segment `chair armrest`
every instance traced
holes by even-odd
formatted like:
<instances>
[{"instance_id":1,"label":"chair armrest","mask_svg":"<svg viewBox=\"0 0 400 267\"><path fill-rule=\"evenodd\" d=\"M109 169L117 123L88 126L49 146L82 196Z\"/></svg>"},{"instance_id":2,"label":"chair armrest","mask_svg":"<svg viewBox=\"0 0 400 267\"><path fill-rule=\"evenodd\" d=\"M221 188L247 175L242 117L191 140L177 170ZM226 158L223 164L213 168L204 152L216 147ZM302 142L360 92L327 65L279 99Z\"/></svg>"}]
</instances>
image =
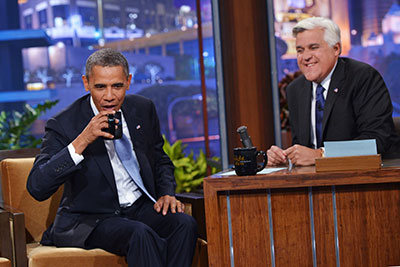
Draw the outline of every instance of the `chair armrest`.
<instances>
[{"instance_id":1,"label":"chair armrest","mask_svg":"<svg viewBox=\"0 0 400 267\"><path fill-rule=\"evenodd\" d=\"M5 206L0 214L1 234L2 238L1 245L1 250L8 254L4 254L2 255L8 258L13 262L13 266L22 267L26 267L27 265L26 237L25 229L24 214L21 212L9 206Z\"/></svg>"},{"instance_id":2,"label":"chair armrest","mask_svg":"<svg viewBox=\"0 0 400 267\"><path fill-rule=\"evenodd\" d=\"M199 237L205 240L206 240L206 229L205 214L204 201L204 197L202 194L194 193L178 193L177 195L176 193L176 198L182 202L185 206L185 213L186 213L194 217L198 224L198 231Z\"/></svg>"},{"instance_id":3,"label":"chair armrest","mask_svg":"<svg viewBox=\"0 0 400 267\"><path fill-rule=\"evenodd\" d=\"M11 244L12 244L11 239L10 229L9 220L9 212L6 211L2 209L0 211L0 255L9 259L12 259L13 255L13 252Z\"/></svg>"}]
</instances>

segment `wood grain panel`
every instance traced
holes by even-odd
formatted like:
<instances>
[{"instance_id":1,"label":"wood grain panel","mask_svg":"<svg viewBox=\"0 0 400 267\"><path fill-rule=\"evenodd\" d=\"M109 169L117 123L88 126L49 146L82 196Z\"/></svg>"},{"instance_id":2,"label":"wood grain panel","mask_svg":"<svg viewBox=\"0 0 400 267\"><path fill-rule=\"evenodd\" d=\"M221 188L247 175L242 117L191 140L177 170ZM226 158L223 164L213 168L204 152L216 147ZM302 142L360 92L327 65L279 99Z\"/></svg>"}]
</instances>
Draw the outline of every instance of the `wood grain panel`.
<instances>
[{"instance_id":1,"label":"wood grain panel","mask_svg":"<svg viewBox=\"0 0 400 267\"><path fill-rule=\"evenodd\" d=\"M379 266L400 265L400 259L400 188L399 183L393 183L391 184L344 186L336 187L337 209L340 255L340 267L355 266Z\"/></svg>"},{"instance_id":2,"label":"wood grain panel","mask_svg":"<svg viewBox=\"0 0 400 267\"><path fill-rule=\"evenodd\" d=\"M271 82L271 70L270 66L268 34L266 11L266 0L260 0L244 1L242 0L225 0L219 1L220 18L221 46L222 54L226 112L227 120L226 118L229 148L230 153L234 147L241 146L236 130L240 125L247 125L254 145L260 149L264 150L274 143L272 101Z\"/></svg>"},{"instance_id":3,"label":"wood grain panel","mask_svg":"<svg viewBox=\"0 0 400 267\"><path fill-rule=\"evenodd\" d=\"M235 266L271 266L271 257L269 233L268 208L266 191L244 192L236 192L230 195L231 218L232 224L232 233L234 257Z\"/></svg>"},{"instance_id":4,"label":"wood grain panel","mask_svg":"<svg viewBox=\"0 0 400 267\"><path fill-rule=\"evenodd\" d=\"M307 188L296 189L272 190L271 200L272 204L273 229L274 237L275 250L276 266L312 266L312 252L311 243L310 220L308 192Z\"/></svg>"},{"instance_id":5,"label":"wood grain panel","mask_svg":"<svg viewBox=\"0 0 400 267\"><path fill-rule=\"evenodd\" d=\"M334 225L333 208L332 191L331 187L318 187L316 188L312 188L313 198L314 224L315 238L316 246L317 266L332 267L336 267L336 255L335 244Z\"/></svg>"},{"instance_id":6,"label":"wood grain panel","mask_svg":"<svg viewBox=\"0 0 400 267\"><path fill-rule=\"evenodd\" d=\"M203 189L204 187L205 209L206 220L207 238L207 245L209 266L230 266L229 241L229 234L227 214L227 210L226 195L218 192L217 192L210 182L204 181Z\"/></svg>"}]
</instances>

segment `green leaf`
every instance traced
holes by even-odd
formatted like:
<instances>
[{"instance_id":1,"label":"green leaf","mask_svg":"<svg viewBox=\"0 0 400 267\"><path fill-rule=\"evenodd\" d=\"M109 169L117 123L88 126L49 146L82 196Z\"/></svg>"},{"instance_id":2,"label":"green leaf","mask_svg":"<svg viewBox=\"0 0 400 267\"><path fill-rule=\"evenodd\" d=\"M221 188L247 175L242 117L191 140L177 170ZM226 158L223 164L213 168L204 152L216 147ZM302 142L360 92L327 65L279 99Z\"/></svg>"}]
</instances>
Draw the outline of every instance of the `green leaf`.
<instances>
[{"instance_id":1,"label":"green leaf","mask_svg":"<svg viewBox=\"0 0 400 267\"><path fill-rule=\"evenodd\" d=\"M210 163L211 174L215 173L221 170L220 158L214 157L211 159L207 159L205 155L201 149L199 154L196 158L192 150L189 155L186 155L184 151L187 145L183 144L181 140L177 141L171 145L163 134L164 144L163 148L165 153L169 156L175 167L174 174L177 186L176 191L177 193L184 192L191 192L201 186L203 182L203 178L207 176L207 166L209 161Z\"/></svg>"},{"instance_id":2,"label":"green leaf","mask_svg":"<svg viewBox=\"0 0 400 267\"><path fill-rule=\"evenodd\" d=\"M25 104L23 112L13 111L11 113L2 111L0 114L0 149L10 149L29 148L38 147L41 142L41 138L36 138L30 133L30 129L33 123L44 113L58 103L58 100L54 101L50 101L46 100L44 103L36 105L35 107Z\"/></svg>"}]
</instances>

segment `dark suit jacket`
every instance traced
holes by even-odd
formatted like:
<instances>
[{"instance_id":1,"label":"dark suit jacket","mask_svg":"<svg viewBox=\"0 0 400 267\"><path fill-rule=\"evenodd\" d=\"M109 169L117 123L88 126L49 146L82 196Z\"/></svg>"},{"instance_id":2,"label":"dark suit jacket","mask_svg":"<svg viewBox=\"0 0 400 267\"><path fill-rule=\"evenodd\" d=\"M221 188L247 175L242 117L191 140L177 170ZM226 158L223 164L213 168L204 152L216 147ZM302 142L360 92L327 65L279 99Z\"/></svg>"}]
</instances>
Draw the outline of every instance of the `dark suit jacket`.
<instances>
[{"instance_id":1,"label":"dark suit jacket","mask_svg":"<svg viewBox=\"0 0 400 267\"><path fill-rule=\"evenodd\" d=\"M324 108L323 123L323 141L335 141L361 139L376 139L378 153L389 155L395 153L398 148L399 139L395 130L392 117L392 105L389 93L385 84L380 74L372 67L364 63L348 58L339 58L336 68L333 73L330 84ZM306 80L303 74L290 83L287 89L287 97L290 115L290 123L292 132L293 144L298 144L313 148L311 137L311 110L312 82Z\"/></svg>"},{"instance_id":2,"label":"dark suit jacket","mask_svg":"<svg viewBox=\"0 0 400 267\"><path fill-rule=\"evenodd\" d=\"M84 247L84 242L99 220L111 216L118 216L120 212L120 206L113 172L103 139L99 138L87 147L83 153L84 160L76 166L70 156L67 147L83 130L94 115L90 105L90 95L86 95L77 100L69 107L47 122L41 152L37 157L27 183L28 190L33 197L40 201L47 199L62 185L64 185L64 192L54 223L43 235L42 243L48 245ZM172 163L163 150L163 140L160 132L159 123L154 104L149 100L143 97L135 95L127 95L121 108L125 117L136 155L140 166L143 183L150 194L156 199L164 195L175 195L175 182Z\"/></svg>"}]
</instances>

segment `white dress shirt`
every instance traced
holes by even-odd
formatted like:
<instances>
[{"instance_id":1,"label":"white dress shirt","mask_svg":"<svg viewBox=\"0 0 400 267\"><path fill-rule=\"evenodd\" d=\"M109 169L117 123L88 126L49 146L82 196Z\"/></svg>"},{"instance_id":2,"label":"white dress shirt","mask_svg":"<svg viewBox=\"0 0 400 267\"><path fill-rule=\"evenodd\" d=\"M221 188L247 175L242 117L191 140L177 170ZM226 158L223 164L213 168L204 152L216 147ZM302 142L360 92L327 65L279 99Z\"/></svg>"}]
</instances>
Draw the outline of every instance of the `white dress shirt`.
<instances>
[{"instance_id":1,"label":"white dress shirt","mask_svg":"<svg viewBox=\"0 0 400 267\"><path fill-rule=\"evenodd\" d=\"M120 206L124 207L132 205L142 194L142 193L127 172L125 168L119 158L115 150L114 144L113 140L104 140L105 145L110 160L114 175L119 198ZM83 156L76 153L72 143L68 145L68 149L70 153L72 158L76 165L80 163L84 158ZM130 143L131 141L129 131L123 114L121 110L121 114L123 129L123 133L128 139ZM91 107L95 115L99 113L93 101L92 97L90 97L90 101ZM136 155L134 157L136 160Z\"/></svg>"},{"instance_id":2,"label":"white dress shirt","mask_svg":"<svg viewBox=\"0 0 400 267\"><path fill-rule=\"evenodd\" d=\"M316 125L316 120L315 116L316 116L315 112L316 112L315 108L316 104L316 89L318 85L318 83L312 82L313 90L312 88L311 111L311 138L315 149L317 146L316 134L316 130L315 123ZM323 96L325 100L327 97L329 87L331 80L332 75L336 67L337 63L338 62L336 62L334 67L325 79L320 83L325 90L324 89Z\"/></svg>"}]
</instances>

